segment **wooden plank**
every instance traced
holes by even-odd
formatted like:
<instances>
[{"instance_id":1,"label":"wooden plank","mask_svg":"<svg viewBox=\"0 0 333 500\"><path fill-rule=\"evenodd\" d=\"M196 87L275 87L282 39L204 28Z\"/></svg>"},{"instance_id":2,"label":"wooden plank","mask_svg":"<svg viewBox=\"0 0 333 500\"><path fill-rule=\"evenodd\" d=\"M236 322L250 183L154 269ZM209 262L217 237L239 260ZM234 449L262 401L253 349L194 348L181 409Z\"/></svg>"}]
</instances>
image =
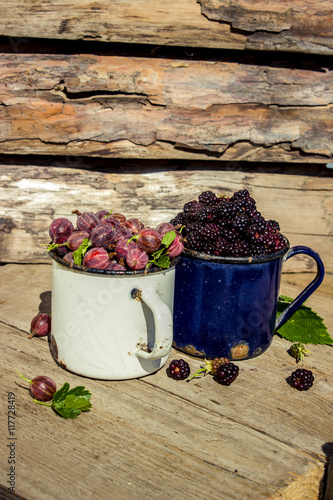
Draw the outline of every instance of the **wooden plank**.
<instances>
[{"instance_id":1,"label":"wooden plank","mask_svg":"<svg viewBox=\"0 0 333 500\"><path fill-rule=\"evenodd\" d=\"M289 343L276 337L266 353L252 360L240 362L240 377L228 388L215 383L210 376L187 383L168 380L164 369L151 376L136 380L119 382L91 380L65 371L53 362L46 339L27 340L30 318L39 309L47 311L47 297L51 289L51 267L46 265L7 265L0 268L2 287L0 291L0 335L3 388L16 394L16 426L19 450L17 493L29 499L48 500L61 488L63 498L73 499L79 496L92 500L98 494L100 498L134 498L138 500L158 497L162 500L178 495L179 491L186 491L188 498L198 498L204 488L205 494L235 499L298 498L308 483L307 500L317 500L326 460L323 445L331 440L332 431L331 346L311 346L311 354L303 365L314 370L316 379L313 388L308 393L300 393L288 386L285 379L296 366L295 361L287 353ZM46 373L60 384L68 380L71 386L84 384L92 393L93 410L72 421L64 421L49 409L34 404L16 373L15 366L28 377ZM325 295L319 290L309 300L322 312L325 308L322 299ZM195 371L203 361L182 354ZM67 475L74 462L76 466L75 477ZM3 397L0 402L1 410L6 411L7 401ZM0 482L4 486L6 471L3 467ZM333 324L331 315L327 325L331 332ZM173 349L170 358L179 357L179 353ZM327 301L333 299L331 285ZM285 495L292 487L294 496ZM6 444L3 439L1 445L4 453ZM49 488L44 488L46 476Z\"/></svg>"},{"instance_id":2,"label":"wooden plank","mask_svg":"<svg viewBox=\"0 0 333 500\"><path fill-rule=\"evenodd\" d=\"M196 60L177 58L119 56L97 55L93 53L74 54L30 53L0 53L1 73L0 91L2 103L6 106L18 103L25 103L37 95L42 96L51 90L54 95L66 97L68 101L92 98L103 101L108 97L120 97L124 103L126 96L148 101L157 106L167 106L203 109L219 104L249 104L253 103L280 106L325 106L331 104L333 99L333 77L329 68L323 68L323 62L307 62L302 60L282 61L276 57L266 62L253 57L249 61L242 53L237 62L220 59Z\"/></svg>"},{"instance_id":3,"label":"wooden plank","mask_svg":"<svg viewBox=\"0 0 333 500\"><path fill-rule=\"evenodd\" d=\"M333 157L333 145L326 139L333 134L333 82L332 71L323 72L316 64L312 69L250 64L229 63L218 61L204 61L83 55L0 54L0 98L0 117L2 124L0 135L0 153L39 154L57 154L133 158L208 158L217 160L327 162Z\"/></svg>"},{"instance_id":4,"label":"wooden plank","mask_svg":"<svg viewBox=\"0 0 333 500\"><path fill-rule=\"evenodd\" d=\"M269 0L262 3L255 0L198 0L202 7L202 13L212 20L229 23L234 30L249 33L250 40L248 44L252 48L271 50L281 50L281 47L287 47L293 51L306 51L306 47L319 45L318 50L326 51L326 47L333 48L332 32L333 14L332 3L328 0L323 1L319 4L312 0L294 0L292 5L286 0Z\"/></svg>"},{"instance_id":5,"label":"wooden plank","mask_svg":"<svg viewBox=\"0 0 333 500\"><path fill-rule=\"evenodd\" d=\"M122 163L100 163L99 168L90 170L88 160L79 157L57 161L41 160L38 165L7 165L4 160L0 164L0 193L1 234L0 257L1 262L50 262L49 258L42 244L48 243L48 227L52 220L60 216L69 217L75 222L76 216L70 213L75 209L82 211L114 208L129 217L138 217L147 225L156 226L159 222L168 221L178 213L186 202L196 198L202 191L209 190L231 194L240 189L249 189L257 203L257 207L266 218L278 220L282 231L293 245L306 245L317 251L322 257L328 271L333 269L332 252L332 217L333 207L332 198L333 186L331 177L291 173L282 167L273 173L247 170L235 165L232 170L215 168L210 162L186 166L168 163L160 164ZM314 261L305 257L295 257L286 263L286 271L314 271Z\"/></svg>"},{"instance_id":6,"label":"wooden plank","mask_svg":"<svg viewBox=\"0 0 333 500\"><path fill-rule=\"evenodd\" d=\"M166 0L163 5L157 0L139 0L133 1L119 0L92 2L85 0L78 2L74 0L56 0L51 3L45 0L38 3L38 10L33 3L24 4L19 0L11 0L11 10L7 10L7 3L3 0L0 3L1 23L1 34L9 37L17 51L23 45L27 37L78 40L91 40L105 42L118 42L176 46L289 51L319 54L332 54L333 48L332 34L330 27L332 16L332 6L328 0L319 4L312 1L300 0L294 1L292 10L286 2L267 1L258 3L237 1L232 3L227 0L183 0L181 7L173 0Z\"/></svg>"}]
</instances>

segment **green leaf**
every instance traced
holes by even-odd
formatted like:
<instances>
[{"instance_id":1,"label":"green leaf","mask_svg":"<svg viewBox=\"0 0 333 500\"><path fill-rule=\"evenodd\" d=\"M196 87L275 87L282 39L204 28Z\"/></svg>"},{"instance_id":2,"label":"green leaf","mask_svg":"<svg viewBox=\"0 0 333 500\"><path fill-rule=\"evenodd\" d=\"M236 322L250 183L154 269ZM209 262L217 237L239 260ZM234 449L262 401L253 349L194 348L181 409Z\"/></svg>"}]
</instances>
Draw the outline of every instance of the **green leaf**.
<instances>
[{"instance_id":1,"label":"green leaf","mask_svg":"<svg viewBox=\"0 0 333 500\"><path fill-rule=\"evenodd\" d=\"M299 342L305 344L333 344L333 340L328 333L323 320L320 316L309 307L302 305L286 322L276 333L282 337L292 342ZM293 300L293 299L283 295L279 297L277 311L277 315L279 316Z\"/></svg>"},{"instance_id":2,"label":"green leaf","mask_svg":"<svg viewBox=\"0 0 333 500\"><path fill-rule=\"evenodd\" d=\"M57 413L66 419L70 418L74 419L83 411L88 411L92 406L90 402L91 393L82 386L77 386L69 390L69 385L66 381L63 386L54 394L52 402L52 406Z\"/></svg>"},{"instance_id":3,"label":"green leaf","mask_svg":"<svg viewBox=\"0 0 333 500\"><path fill-rule=\"evenodd\" d=\"M155 264L160 267L165 268L169 268L170 264L170 259L167 255L163 255L156 260L155 259Z\"/></svg>"},{"instance_id":4,"label":"green leaf","mask_svg":"<svg viewBox=\"0 0 333 500\"><path fill-rule=\"evenodd\" d=\"M113 207L110 212L105 216L102 218L105 219L111 215L113 211Z\"/></svg>"},{"instance_id":5,"label":"green leaf","mask_svg":"<svg viewBox=\"0 0 333 500\"><path fill-rule=\"evenodd\" d=\"M161 243L163 246L164 244L167 249L169 247L176 237L176 234L174 230L170 230L172 231L167 232L164 236Z\"/></svg>"},{"instance_id":6,"label":"green leaf","mask_svg":"<svg viewBox=\"0 0 333 500\"><path fill-rule=\"evenodd\" d=\"M79 248L73 252L73 255L74 263L81 266L83 258L88 249L92 244L90 240L88 238L84 238Z\"/></svg>"},{"instance_id":7,"label":"green leaf","mask_svg":"<svg viewBox=\"0 0 333 500\"><path fill-rule=\"evenodd\" d=\"M63 386L57 391L55 393L53 396L52 402L55 403L59 403L65 400L66 396L67 396L70 385L66 381Z\"/></svg>"},{"instance_id":8,"label":"green leaf","mask_svg":"<svg viewBox=\"0 0 333 500\"><path fill-rule=\"evenodd\" d=\"M48 245L47 252L49 252L54 249L62 246L66 246L67 244L67 242L64 243L58 244L53 243L49 244ZM42 245L44 245L43 243Z\"/></svg>"},{"instance_id":9,"label":"green leaf","mask_svg":"<svg viewBox=\"0 0 333 500\"><path fill-rule=\"evenodd\" d=\"M160 248L159 250L155 251L152 255L154 261L155 261L161 257L164 252L165 254L165 248Z\"/></svg>"}]
</instances>

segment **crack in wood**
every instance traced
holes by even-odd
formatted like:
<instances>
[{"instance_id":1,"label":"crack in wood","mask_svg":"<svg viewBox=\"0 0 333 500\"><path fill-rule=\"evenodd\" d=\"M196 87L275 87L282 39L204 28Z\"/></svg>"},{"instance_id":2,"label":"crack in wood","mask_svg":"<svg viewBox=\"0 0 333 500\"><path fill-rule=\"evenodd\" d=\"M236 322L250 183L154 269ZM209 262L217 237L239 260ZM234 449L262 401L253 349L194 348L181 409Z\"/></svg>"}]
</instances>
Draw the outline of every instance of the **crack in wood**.
<instances>
[{"instance_id":1,"label":"crack in wood","mask_svg":"<svg viewBox=\"0 0 333 500\"><path fill-rule=\"evenodd\" d=\"M138 92L133 92L122 90L98 90L82 91L74 92L68 90L64 82L59 82L61 83L55 85L52 90L53 90L59 94L63 95L66 99L70 101L85 100L93 99L103 97L107 98L110 97L118 97L127 96L136 98L147 97L147 94Z\"/></svg>"}]
</instances>

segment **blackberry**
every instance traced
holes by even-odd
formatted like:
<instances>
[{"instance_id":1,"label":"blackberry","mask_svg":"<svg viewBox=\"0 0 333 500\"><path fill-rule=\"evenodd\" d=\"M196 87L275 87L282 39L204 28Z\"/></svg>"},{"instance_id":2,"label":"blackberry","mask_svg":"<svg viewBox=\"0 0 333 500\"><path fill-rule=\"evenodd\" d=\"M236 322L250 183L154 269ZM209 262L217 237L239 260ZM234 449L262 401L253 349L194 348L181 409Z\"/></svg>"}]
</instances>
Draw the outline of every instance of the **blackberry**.
<instances>
[{"instance_id":1,"label":"blackberry","mask_svg":"<svg viewBox=\"0 0 333 500\"><path fill-rule=\"evenodd\" d=\"M256 203L254 199L252 198L247 190L240 190L240 191L233 193L235 194L231 197L231 201L233 202L244 211L249 213L254 211L256 208Z\"/></svg>"},{"instance_id":2,"label":"blackberry","mask_svg":"<svg viewBox=\"0 0 333 500\"><path fill-rule=\"evenodd\" d=\"M201 247L201 251L209 255L213 255L214 253L214 245L212 243L208 242L204 242Z\"/></svg>"},{"instance_id":3,"label":"blackberry","mask_svg":"<svg viewBox=\"0 0 333 500\"><path fill-rule=\"evenodd\" d=\"M218 237L216 241L215 242L215 247L214 254L218 256L224 256L228 254L230 246L230 244L226 239L222 237Z\"/></svg>"},{"instance_id":4,"label":"blackberry","mask_svg":"<svg viewBox=\"0 0 333 500\"><path fill-rule=\"evenodd\" d=\"M232 226L237 230L245 233L249 224L249 220L248 218L245 214L241 214L237 216L232 220Z\"/></svg>"},{"instance_id":5,"label":"blackberry","mask_svg":"<svg viewBox=\"0 0 333 500\"><path fill-rule=\"evenodd\" d=\"M188 202L184 205L183 209L183 213L186 214L190 213L193 215L197 209L201 206L199 202L195 200Z\"/></svg>"},{"instance_id":6,"label":"blackberry","mask_svg":"<svg viewBox=\"0 0 333 500\"><path fill-rule=\"evenodd\" d=\"M263 236L263 244L265 245L266 249L266 253L273 253L283 249L285 245L285 241L283 236L281 234L269 233L265 232Z\"/></svg>"},{"instance_id":7,"label":"blackberry","mask_svg":"<svg viewBox=\"0 0 333 500\"><path fill-rule=\"evenodd\" d=\"M212 192L210 191L205 191L200 194L198 198L199 203L203 204L201 205L211 206L216 204L218 200L217 196Z\"/></svg>"},{"instance_id":8,"label":"blackberry","mask_svg":"<svg viewBox=\"0 0 333 500\"><path fill-rule=\"evenodd\" d=\"M250 194L248 190L239 190L233 194L232 198L237 199L245 199L250 197Z\"/></svg>"},{"instance_id":9,"label":"blackberry","mask_svg":"<svg viewBox=\"0 0 333 500\"><path fill-rule=\"evenodd\" d=\"M195 200L193 201L188 203L184 205L183 211L183 215L184 221L188 223L194 220L196 220L196 214L199 209L203 206Z\"/></svg>"},{"instance_id":10,"label":"blackberry","mask_svg":"<svg viewBox=\"0 0 333 500\"><path fill-rule=\"evenodd\" d=\"M236 257L241 257L245 256L250 255L250 246L246 241L239 239L234 242L230 244L229 250L229 254Z\"/></svg>"},{"instance_id":11,"label":"blackberry","mask_svg":"<svg viewBox=\"0 0 333 500\"><path fill-rule=\"evenodd\" d=\"M225 237L228 241L233 242L240 238L238 237L240 236L237 230L233 228L226 228L221 232L221 236Z\"/></svg>"},{"instance_id":12,"label":"blackberry","mask_svg":"<svg viewBox=\"0 0 333 500\"><path fill-rule=\"evenodd\" d=\"M199 251L201 250L202 246L202 244L200 238L200 233L198 232L195 232L187 234L185 239L186 245L186 247L192 250Z\"/></svg>"},{"instance_id":13,"label":"blackberry","mask_svg":"<svg viewBox=\"0 0 333 500\"><path fill-rule=\"evenodd\" d=\"M205 365L198 370L193 374L189 377L188 381L194 378L202 375L206 375L208 373L212 373L210 374L215 375L219 366L223 365L221 364L229 363L229 360L226 358L216 358L212 361L205 360Z\"/></svg>"},{"instance_id":14,"label":"blackberry","mask_svg":"<svg viewBox=\"0 0 333 500\"><path fill-rule=\"evenodd\" d=\"M267 220L266 223L265 230L268 232L277 234L279 232L280 228L280 227L278 222L274 220Z\"/></svg>"},{"instance_id":15,"label":"blackberry","mask_svg":"<svg viewBox=\"0 0 333 500\"><path fill-rule=\"evenodd\" d=\"M200 206L200 207L195 213L195 218L200 221L205 222L213 222L215 218L215 213L213 209L213 207L207 206Z\"/></svg>"},{"instance_id":16,"label":"blackberry","mask_svg":"<svg viewBox=\"0 0 333 500\"><path fill-rule=\"evenodd\" d=\"M266 254L266 248L262 245L259 243L255 243L257 244L251 244L250 247L250 255L255 256L262 256Z\"/></svg>"},{"instance_id":17,"label":"blackberry","mask_svg":"<svg viewBox=\"0 0 333 500\"><path fill-rule=\"evenodd\" d=\"M247 227L246 232L246 236L248 240L254 243L261 242L263 242L265 229L265 224L260 221L255 221L257 222L252 223Z\"/></svg>"},{"instance_id":18,"label":"blackberry","mask_svg":"<svg viewBox=\"0 0 333 500\"><path fill-rule=\"evenodd\" d=\"M223 198L218 204L213 207L214 211L216 215L219 220L224 219L230 220L231 219L235 216L236 216L238 212L236 209L234 204L228 199Z\"/></svg>"},{"instance_id":19,"label":"blackberry","mask_svg":"<svg viewBox=\"0 0 333 500\"><path fill-rule=\"evenodd\" d=\"M307 390L313 385L314 377L312 371L304 369L297 369L291 374L291 378L290 382L291 386L295 388L300 391Z\"/></svg>"},{"instance_id":20,"label":"blackberry","mask_svg":"<svg viewBox=\"0 0 333 500\"><path fill-rule=\"evenodd\" d=\"M169 376L175 380L183 380L187 378L190 374L190 367L188 363L184 360L182 359L176 359L172 361L171 361L168 368L168 372Z\"/></svg>"},{"instance_id":21,"label":"blackberry","mask_svg":"<svg viewBox=\"0 0 333 500\"><path fill-rule=\"evenodd\" d=\"M170 222L172 225L176 227L180 225L182 226L184 223L184 219L183 212L181 212L177 214L175 218L171 219Z\"/></svg>"},{"instance_id":22,"label":"blackberry","mask_svg":"<svg viewBox=\"0 0 333 500\"><path fill-rule=\"evenodd\" d=\"M220 234L220 229L218 225L213 223L208 223L201 228L199 232L200 232L201 239L204 241L213 241L217 239Z\"/></svg>"},{"instance_id":23,"label":"blackberry","mask_svg":"<svg viewBox=\"0 0 333 500\"><path fill-rule=\"evenodd\" d=\"M225 385L229 386L237 377L239 373L239 367L233 363L229 362L230 363L224 363L219 366L214 376L214 380L223 385Z\"/></svg>"},{"instance_id":24,"label":"blackberry","mask_svg":"<svg viewBox=\"0 0 333 500\"><path fill-rule=\"evenodd\" d=\"M226 358L221 357L223 358L216 358L212 361L211 362L211 371L212 375L214 375L216 374L219 367L223 364L229 363L229 360Z\"/></svg>"},{"instance_id":25,"label":"blackberry","mask_svg":"<svg viewBox=\"0 0 333 500\"><path fill-rule=\"evenodd\" d=\"M277 252L281 250L286 246L286 243L285 239L282 234L276 234L275 237L275 249L273 249L273 252Z\"/></svg>"},{"instance_id":26,"label":"blackberry","mask_svg":"<svg viewBox=\"0 0 333 500\"><path fill-rule=\"evenodd\" d=\"M188 232L201 232L199 231L203 228L205 224L201 221L195 221L187 225L187 228Z\"/></svg>"}]
</instances>

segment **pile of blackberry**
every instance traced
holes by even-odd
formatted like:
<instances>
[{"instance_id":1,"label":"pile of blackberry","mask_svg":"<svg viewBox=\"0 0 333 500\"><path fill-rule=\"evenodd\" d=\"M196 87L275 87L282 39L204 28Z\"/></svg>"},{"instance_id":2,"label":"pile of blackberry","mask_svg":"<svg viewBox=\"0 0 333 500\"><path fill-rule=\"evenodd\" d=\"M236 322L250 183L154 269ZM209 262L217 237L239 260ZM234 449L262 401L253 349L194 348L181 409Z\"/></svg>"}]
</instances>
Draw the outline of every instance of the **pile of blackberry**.
<instances>
[{"instance_id":1,"label":"pile of blackberry","mask_svg":"<svg viewBox=\"0 0 333 500\"><path fill-rule=\"evenodd\" d=\"M260 256L277 252L283 249L287 244L285 237L281 234L279 224L274 220L266 220L256 208L256 203L247 190L236 191L232 196L218 196L210 191L203 191L198 198L185 204L182 212L178 213L170 222L177 228L183 227L182 232L184 239L185 248L211 255L240 257L251 256Z\"/></svg>"}]
</instances>

